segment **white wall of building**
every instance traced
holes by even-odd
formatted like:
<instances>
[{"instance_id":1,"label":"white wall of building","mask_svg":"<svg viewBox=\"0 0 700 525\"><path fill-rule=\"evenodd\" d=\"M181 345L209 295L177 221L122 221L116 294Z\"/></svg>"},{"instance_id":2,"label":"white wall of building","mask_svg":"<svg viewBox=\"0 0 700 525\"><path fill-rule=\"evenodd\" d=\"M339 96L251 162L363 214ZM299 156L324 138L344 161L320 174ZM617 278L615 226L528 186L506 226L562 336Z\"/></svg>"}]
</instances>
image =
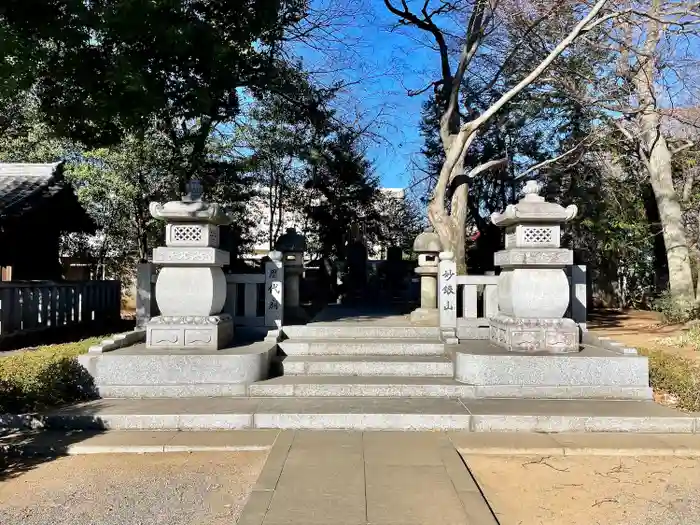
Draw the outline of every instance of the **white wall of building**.
<instances>
[{"instance_id":1,"label":"white wall of building","mask_svg":"<svg viewBox=\"0 0 700 525\"><path fill-rule=\"evenodd\" d=\"M257 196L249 200L247 204L247 213L257 226L253 227L251 231L254 243L251 253L245 254L247 258L259 259L267 255L270 249L269 233L270 219L269 190L264 187L259 187L256 192ZM282 226L280 230L280 235L284 233L287 228L294 228L302 234L305 227L303 214L288 210L283 210L282 217ZM405 199L405 190L400 188L379 188L385 196L401 200ZM381 259L387 248L380 245L368 246L368 254L370 259Z\"/></svg>"}]
</instances>

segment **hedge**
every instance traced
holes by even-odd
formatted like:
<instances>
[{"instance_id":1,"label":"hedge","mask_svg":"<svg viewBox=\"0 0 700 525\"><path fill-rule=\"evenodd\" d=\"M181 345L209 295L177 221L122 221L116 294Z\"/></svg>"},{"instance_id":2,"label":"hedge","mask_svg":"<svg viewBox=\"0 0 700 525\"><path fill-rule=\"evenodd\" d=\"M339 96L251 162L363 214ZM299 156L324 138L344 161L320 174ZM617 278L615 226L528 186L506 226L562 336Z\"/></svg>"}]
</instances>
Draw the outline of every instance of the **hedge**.
<instances>
[{"instance_id":1,"label":"hedge","mask_svg":"<svg viewBox=\"0 0 700 525\"><path fill-rule=\"evenodd\" d=\"M659 349L640 349L640 353L647 356L649 360L650 382L654 392L668 394L675 398L675 406L680 409L693 412L700 412L700 367L696 361Z\"/></svg>"},{"instance_id":2,"label":"hedge","mask_svg":"<svg viewBox=\"0 0 700 525\"><path fill-rule=\"evenodd\" d=\"M0 413L18 413L33 412L68 403L90 399L96 396L92 379L74 357L87 352L89 347L102 341L104 337L91 338L71 343L45 346L16 353L0 358Z\"/></svg>"}]
</instances>

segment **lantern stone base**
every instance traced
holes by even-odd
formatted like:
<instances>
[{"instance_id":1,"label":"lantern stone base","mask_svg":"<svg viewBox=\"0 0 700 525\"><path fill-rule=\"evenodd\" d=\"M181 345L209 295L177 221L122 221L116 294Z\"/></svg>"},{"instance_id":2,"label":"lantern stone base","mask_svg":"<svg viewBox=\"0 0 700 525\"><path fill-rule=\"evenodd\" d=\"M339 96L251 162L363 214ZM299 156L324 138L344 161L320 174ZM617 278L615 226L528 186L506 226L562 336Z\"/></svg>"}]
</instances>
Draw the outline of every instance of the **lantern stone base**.
<instances>
[{"instance_id":1,"label":"lantern stone base","mask_svg":"<svg viewBox=\"0 0 700 525\"><path fill-rule=\"evenodd\" d=\"M175 349L196 348L215 350L224 348L233 340L233 319L228 313L214 316L160 316L152 318L147 325L146 347L150 349L163 348Z\"/></svg>"},{"instance_id":2,"label":"lantern stone base","mask_svg":"<svg viewBox=\"0 0 700 525\"><path fill-rule=\"evenodd\" d=\"M489 320L491 342L512 352L529 353L570 353L580 351L579 334L579 327L573 320L565 318L561 319L537 319L515 318L503 315L498 315Z\"/></svg>"}]
</instances>

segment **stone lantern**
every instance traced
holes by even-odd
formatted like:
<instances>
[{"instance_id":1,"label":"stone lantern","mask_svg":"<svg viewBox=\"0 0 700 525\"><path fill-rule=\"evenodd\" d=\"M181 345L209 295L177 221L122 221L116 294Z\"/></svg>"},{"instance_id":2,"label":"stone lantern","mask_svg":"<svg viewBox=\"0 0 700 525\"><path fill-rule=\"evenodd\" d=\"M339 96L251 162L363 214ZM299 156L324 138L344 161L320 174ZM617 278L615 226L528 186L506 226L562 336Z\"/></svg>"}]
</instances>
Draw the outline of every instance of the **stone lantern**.
<instances>
[{"instance_id":1,"label":"stone lantern","mask_svg":"<svg viewBox=\"0 0 700 525\"><path fill-rule=\"evenodd\" d=\"M295 228L287 228L285 233L279 237L275 245L275 249L283 254L283 260L285 281L284 288L284 305L285 313L292 318L297 319L305 317L305 312L301 309L300 302L300 281L304 271L303 256L306 249L306 242L305 237L297 232Z\"/></svg>"},{"instance_id":2,"label":"stone lantern","mask_svg":"<svg viewBox=\"0 0 700 525\"><path fill-rule=\"evenodd\" d=\"M201 197L201 187L197 180L189 183L189 193L180 201L173 201L163 204L152 202L149 209L154 218L166 221L166 247L155 248L153 254L153 264L163 265L156 280L155 293L160 315L151 319L147 325L147 348L199 348L218 349L226 347L233 339L233 320L230 314L221 314L226 299L227 283L222 267L229 263L229 252L219 249L219 226L230 224L231 219L217 204L202 202Z\"/></svg>"},{"instance_id":3,"label":"stone lantern","mask_svg":"<svg viewBox=\"0 0 700 525\"><path fill-rule=\"evenodd\" d=\"M425 231L418 235L414 242L413 251L418 254L418 266L415 270L416 274L420 276L420 307L415 310L411 313L411 321L428 321L437 323L439 320L439 312L437 308L437 286L438 264L438 255L442 250L442 246L438 235L433 232L432 228L427 228Z\"/></svg>"},{"instance_id":4,"label":"stone lantern","mask_svg":"<svg viewBox=\"0 0 700 525\"><path fill-rule=\"evenodd\" d=\"M570 289L565 267L573 264L573 251L560 248L561 225L575 217L577 212L576 206L563 207L555 203L546 202L539 194L542 187L535 181L528 181L523 191L524 196L517 204L508 206L504 213L494 213L491 217L493 224L506 229L505 248L494 255L495 265L502 268L498 284L499 315L490 319L490 338L493 343L515 352L540 352L559 353L579 351L579 328L572 319L563 318L569 305Z\"/></svg>"}]
</instances>

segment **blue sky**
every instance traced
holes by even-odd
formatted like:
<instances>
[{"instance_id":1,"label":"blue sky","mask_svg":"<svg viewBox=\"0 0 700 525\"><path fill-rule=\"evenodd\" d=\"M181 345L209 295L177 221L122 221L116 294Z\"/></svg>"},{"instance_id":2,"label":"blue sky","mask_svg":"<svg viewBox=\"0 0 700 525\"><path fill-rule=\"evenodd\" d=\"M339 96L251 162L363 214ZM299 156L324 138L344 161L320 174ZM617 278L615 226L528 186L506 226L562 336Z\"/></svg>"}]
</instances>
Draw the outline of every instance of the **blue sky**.
<instances>
[{"instance_id":1,"label":"blue sky","mask_svg":"<svg viewBox=\"0 0 700 525\"><path fill-rule=\"evenodd\" d=\"M403 35L390 31L391 25L396 19L388 12L382 0L364 0L367 5L361 5L361 0L344 0L357 10L340 19L331 34L336 41L325 41L322 49L312 49L307 46L298 46L296 50L307 69L316 72L315 77L323 84L338 80L353 84L338 98L337 107L352 122L358 117L365 124L372 122L371 131L378 135L370 144L368 154L374 165L384 187L406 187L414 170L412 163L420 160L421 139L418 130L421 105L428 95L409 97L406 89L420 89L436 78L437 57L435 52ZM313 0L314 8L322 10L332 4L338 6L338 0Z\"/></svg>"}]
</instances>

